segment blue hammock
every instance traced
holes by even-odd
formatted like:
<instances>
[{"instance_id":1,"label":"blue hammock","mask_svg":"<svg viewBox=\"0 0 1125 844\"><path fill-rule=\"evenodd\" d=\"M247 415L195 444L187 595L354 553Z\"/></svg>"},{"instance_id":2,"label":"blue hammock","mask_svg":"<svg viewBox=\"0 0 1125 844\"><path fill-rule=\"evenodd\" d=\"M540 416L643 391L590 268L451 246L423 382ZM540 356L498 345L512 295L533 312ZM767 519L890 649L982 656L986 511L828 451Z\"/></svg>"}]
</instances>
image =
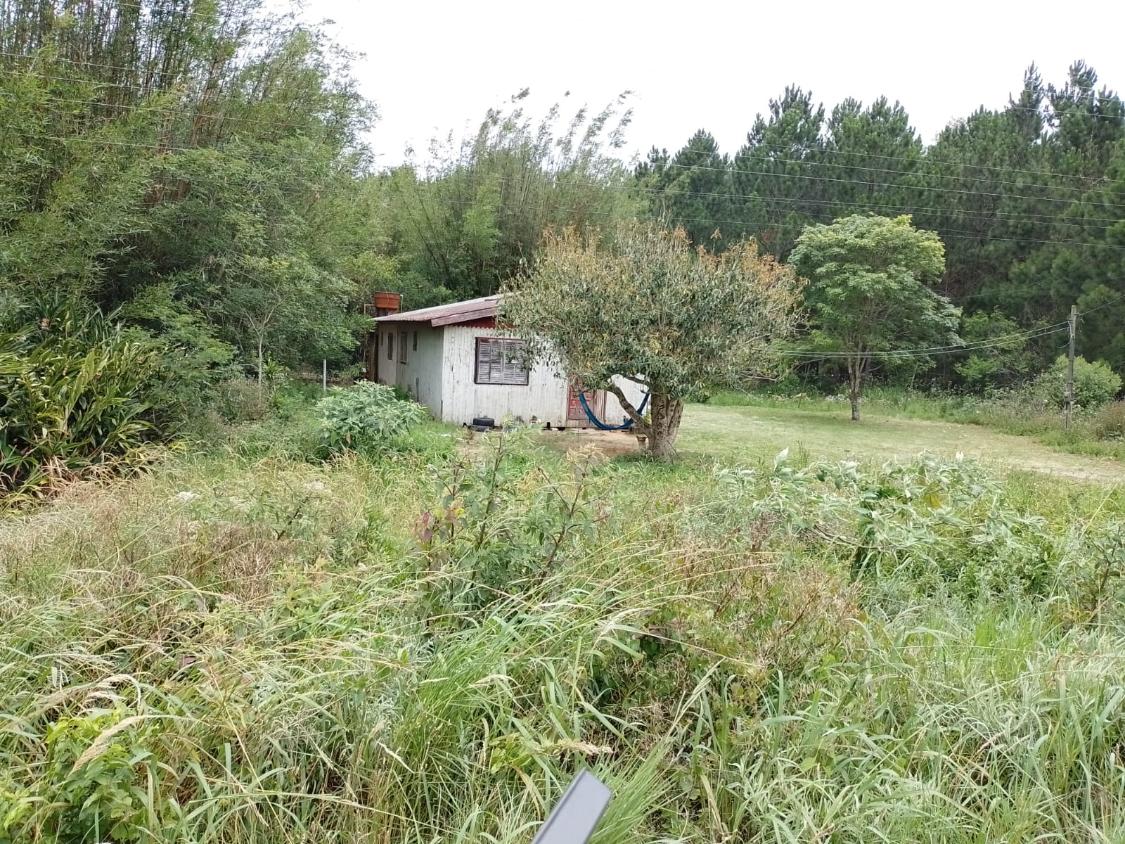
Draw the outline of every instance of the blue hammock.
<instances>
[{"instance_id":1,"label":"blue hammock","mask_svg":"<svg viewBox=\"0 0 1125 844\"><path fill-rule=\"evenodd\" d=\"M632 428L635 421L631 418L626 418L621 425L610 425L598 419L593 410L589 405L583 390L578 390L578 396L579 400L589 421L598 429L608 431L627 430ZM651 393L646 393L641 403L637 409L638 416L643 414L649 400Z\"/></svg>"}]
</instances>

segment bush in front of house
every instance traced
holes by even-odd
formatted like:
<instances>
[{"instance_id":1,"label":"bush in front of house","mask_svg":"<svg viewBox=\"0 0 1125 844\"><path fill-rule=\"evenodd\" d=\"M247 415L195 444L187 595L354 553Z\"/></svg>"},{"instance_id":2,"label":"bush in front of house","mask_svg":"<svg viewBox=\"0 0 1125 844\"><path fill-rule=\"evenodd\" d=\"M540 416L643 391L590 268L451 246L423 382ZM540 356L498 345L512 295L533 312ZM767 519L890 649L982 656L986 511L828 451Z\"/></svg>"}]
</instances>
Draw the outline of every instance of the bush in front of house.
<instances>
[{"instance_id":1,"label":"bush in front of house","mask_svg":"<svg viewBox=\"0 0 1125 844\"><path fill-rule=\"evenodd\" d=\"M335 389L316 404L322 446L331 454L347 451L370 452L380 451L393 444L394 439L425 420L428 416L426 409L415 402L398 398L393 388L372 382L361 382L349 387Z\"/></svg>"},{"instance_id":2,"label":"bush in front of house","mask_svg":"<svg viewBox=\"0 0 1125 844\"><path fill-rule=\"evenodd\" d=\"M1109 365L1102 361L1090 362L1078 355L1075 360L1074 377L1074 400L1079 407L1086 408L1099 407L1111 401L1121 388L1122 380ZM1047 371L1039 376L1036 385L1041 396L1056 407L1064 407L1066 399L1067 358L1061 354Z\"/></svg>"}]
</instances>

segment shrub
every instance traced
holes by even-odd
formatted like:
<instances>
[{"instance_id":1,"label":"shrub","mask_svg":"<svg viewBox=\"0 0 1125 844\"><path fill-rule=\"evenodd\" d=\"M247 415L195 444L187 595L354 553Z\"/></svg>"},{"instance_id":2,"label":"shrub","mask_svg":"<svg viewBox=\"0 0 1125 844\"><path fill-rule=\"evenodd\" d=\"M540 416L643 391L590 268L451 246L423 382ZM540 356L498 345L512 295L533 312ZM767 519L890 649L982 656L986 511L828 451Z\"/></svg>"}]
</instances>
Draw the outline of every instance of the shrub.
<instances>
[{"instance_id":1,"label":"shrub","mask_svg":"<svg viewBox=\"0 0 1125 844\"><path fill-rule=\"evenodd\" d=\"M215 395L215 409L225 421L234 423L261 420L271 414L273 391L261 388L254 380L242 377L227 379L216 386Z\"/></svg>"},{"instance_id":2,"label":"shrub","mask_svg":"<svg viewBox=\"0 0 1125 844\"><path fill-rule=\"evenodd\" d=\"M1125 401L1118 401L1102 407L1092 421L1092 427L1096 437L1103 440L1118 439L1125 440Z\"/></svg>"},{"instance_id":3,"label":"shrub","mask_svg":"<svg viewBox=\"0 0 1125 844\"><path fill-rule=\"evenodd\" d=\"M425 408L415 402L399 400L391 387L371 382L362 382L351 387L335 389L317 404L322 443L329 453L353 450L362 452L379 451L390 445L393 438L420 423L428 416Z\"/></svg>"},{"instance_id":4,"label":"shrub","mask_svg":"<svg viewBox=\"0 0 1125 844\"><path fill-rule=\"evenodd\" d=\"M1088 362L1085 358L1078 356L1075 361L1074 388L1074 397L1076 405L1086 408L1098 407L1112 400L1122 385L1121 378L1103 361ZM1051 367L1038 378L1037 386L1044 398L1057 407L1064 407L1066 398L1067 358L1060 355Z\"/></svg>"},{"instance_id":5,"label":"shrub","mask_svg":"<svg viewBox=\"0 0 1125 844\"><path fill-rule=\"evenodd\" d=\"M73 302L55 301L39 308L34 327L19 329L0 335L0 494L42 492L55 478L80 475L89 468L131 455L155 433L147 416L152 407L147 397L157 380L160 363L155 348L124 336L119 326L99 312Z\"/></svg>"},{"instance_id":6,"label":"shrub","mask_svg":"<svg viewBox=\"0 0 1125 844\"><path fill-rule=\"evenodd\" d=\"M980 312L963 316L961 334L967 344L979 344L976 350L954 367L968 389L972 391L986 392L997 387L1007 386L1024 378L1034 370L1033 352L1025 341L1013 336L1020 334L1021 326L997 309L990 313Z\"/></svg>"}]
</instances>

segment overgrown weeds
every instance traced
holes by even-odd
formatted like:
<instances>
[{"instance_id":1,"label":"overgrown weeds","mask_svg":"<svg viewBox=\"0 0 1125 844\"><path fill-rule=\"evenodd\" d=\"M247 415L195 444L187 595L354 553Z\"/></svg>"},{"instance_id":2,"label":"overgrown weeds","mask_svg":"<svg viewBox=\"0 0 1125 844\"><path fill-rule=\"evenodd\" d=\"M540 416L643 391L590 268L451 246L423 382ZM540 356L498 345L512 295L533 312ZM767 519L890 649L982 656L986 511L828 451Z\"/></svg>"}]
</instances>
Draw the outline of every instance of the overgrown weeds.
<instances>
[{"instance_id":1,"label":"overgrown weeds","mask_svg":"<svg viewBox=\"0 0 1125 844\"><path fill-rule=\"evenodd\" d=\"M605 459L593 452L557 455L528 434L487 436L470 451L396 451L319 463L274 453L175 456L149 475L111 486L76 486L50 506L0 526L0 644L6 655L0 674L0 840L21 841L526 841L577 769L591 766L616 789L600 841L943 840L1115 840L1125 805L1125 623L1121 611L1121 492L996 481L971 463L925 461L891 467L791 463L716 470Z\"/></svg>"}]
</instances>

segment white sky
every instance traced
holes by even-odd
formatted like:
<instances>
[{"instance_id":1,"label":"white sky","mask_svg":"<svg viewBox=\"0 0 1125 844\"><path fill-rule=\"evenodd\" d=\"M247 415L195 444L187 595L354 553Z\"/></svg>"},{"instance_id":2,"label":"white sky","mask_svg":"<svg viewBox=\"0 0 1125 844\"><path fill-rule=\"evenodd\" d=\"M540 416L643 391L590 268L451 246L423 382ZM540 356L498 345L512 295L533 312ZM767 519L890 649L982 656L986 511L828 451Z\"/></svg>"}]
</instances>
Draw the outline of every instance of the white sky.
<instances>
[{"instance_id":1,"label":"white sky","mask_svg":"<svg viewBox=\"0 0 1125 844\"><path fill-rule=\"evenodd\" d=\"M530 110L542 110L561 100L565 116L584 103L596 111L626 89L633 90L634 116L625 157L656 145L676 151L698 127L711 130L726 153L738 149L757 114L791 82L801 85L828 108L849 94L867 102L881 94L902 101L926 143L953 118L965 116L978 106L1001 107L1020 85L1025 66L1036 61L1045 81L1061 83L1072 60L1084 58L1113 89L1125 90L1125 2L1007 2L950 0L944 3L899 2L639 2L620 0L522 0L306 0L305 17L336 22L328 30L346 47L366 54L353 67L362 90L382 112L372 138L380 167L400 163L408 143L422 155L433 135L466 134L490 106L502 104L523 86L531 88Z\"/></svg>"}]
</instances>

